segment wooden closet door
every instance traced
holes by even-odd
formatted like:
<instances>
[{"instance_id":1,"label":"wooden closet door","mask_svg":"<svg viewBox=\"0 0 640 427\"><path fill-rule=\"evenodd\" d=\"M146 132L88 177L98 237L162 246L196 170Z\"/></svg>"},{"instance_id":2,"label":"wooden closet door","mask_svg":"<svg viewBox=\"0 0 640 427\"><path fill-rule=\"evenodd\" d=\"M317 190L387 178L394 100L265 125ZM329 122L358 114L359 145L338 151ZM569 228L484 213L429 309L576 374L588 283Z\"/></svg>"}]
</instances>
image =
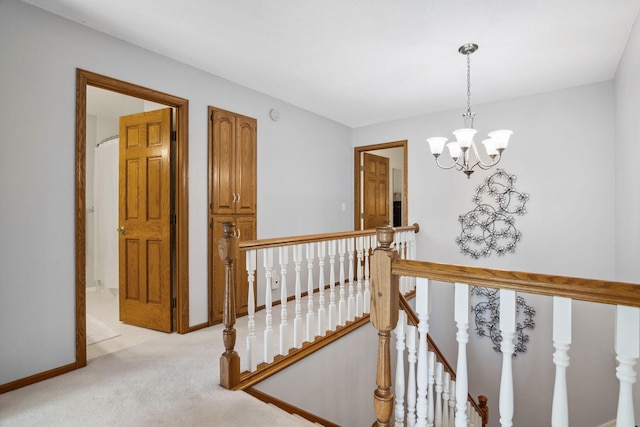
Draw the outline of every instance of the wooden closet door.
<instances>
[{"instance_id":1,"label":"wooden closet door","mask_svg":"<svg viewBox=\"0 0 640 427\"><path fill-rule=\"evenodd\" d=\"M243 315L248 313L248 292L249 288L248 279L248 274L246 270L246 251L238 252L237 256L236 275L237 279L236 286L237 293L236 298L237 315ZM239 233L239 241L256 240L256 221L255 216L237 216L235 220L236 228ZM256 285L259 278L254 276L254 298L257 297L256 292ZM257 270L255 274L257 275Z\"/></svg>"},{"instance_id":2,"label":"wooden closet door","mask_svg":"<svg viewBox=\"0 0 640 427\"><path fill-rule=\"evenodd\" d=\"M236 196L235 213L240 214L256 214L257 179L256 175L257 155L257 122L255 119L243 116L237 116L236 121L236 157L235 190Z\"/></svg>"},{"instance_id":3,"label":"wooden closet door","mask_svg":"<svg viewBox=\"0 0 640 427\"><path fill-rule=\"evenodd\" d=\"M213 203L212 209L214 214L232 214L235 212L236 198L234 188L236 184L235 147L236 134L235 115L231 113L221 110L214 110L212 119L213 133L212 156L211 163L213 166L212 194L211 199Z\"/></svg>"}]
</instances>

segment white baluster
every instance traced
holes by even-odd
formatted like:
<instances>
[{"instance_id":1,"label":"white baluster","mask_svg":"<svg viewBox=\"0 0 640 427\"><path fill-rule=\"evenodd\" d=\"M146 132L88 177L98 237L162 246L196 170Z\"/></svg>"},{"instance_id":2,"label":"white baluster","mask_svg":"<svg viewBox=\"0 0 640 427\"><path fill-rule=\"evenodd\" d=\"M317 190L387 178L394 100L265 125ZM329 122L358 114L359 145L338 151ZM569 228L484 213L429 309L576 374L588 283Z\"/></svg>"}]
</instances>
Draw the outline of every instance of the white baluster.
<instances>
[{"instance_id":1,"label":"white baluster","mask_svg":"<svg viewBox=\"0 0 640 427\"><path fill-rule=\"evenodd\" d=\"M264 342L264 361L269 364L273 359L273 340L272 317L272 296L273 252L273 248L267 248L263 250L263 255L266 281L265 288L265 313L266 311L265 319Z\"/></svg>"},{"instance_id":2,"label":"white baluster","mask_svg":"<svg viewBox=\"0 0 640 427\"><path fill-rule=\"evenodd\" d=\"M572 327L572 302L570 298L557 297L553 296L553 344L556 351L553 353L553 361L556 367L551 422L552 427L569 427L566 370L569 365L569 359L568 352L572 339L571 329Z\"/></svg>"},{"instance_id":3,"label":"white baluster","mask_svg":"<svg viewBox=\"0 0 640 427\"><path fill-rule=\"evenodd\" d=\"M512 360L515 348L513 340L515 336L516 326L516 292L512 290L500 289L500 330L502 337L501 348L503 361L500 388L499 407L501 427L513 426L514 400Z\"/></svg>"},{"instance_id":4,"label":"white baluster","mask_svg":"<svg viewBox=\"0 0 640 427\"><path fill-rule=\"evenodd\" d=\"M640 309L632 307L618 305L616 316L615 349L617 357L618 365L616 369L616 375L619 381L619 391L616 426L619 427L635 427L633 400L633 385L636 381L635 365L640 353Z\"/></svg>"},{"instance_id":5,"label":"white baluster","mask_svg":"<svg viewBox=\"0 0 640 427\"><path fill-rule=\"evenodd\" d=\"M333 240L329 242L329 246L330 274L330 298L328 319L329 323L329 330L335 330L337 325L337 310L335 298L335 262L337 240Z\"/></svg>"},{"instance_id":6,"label":"white baluster","mask_svg":"<svg viewBox=\"0 0 640 427\"><path fill-rule=\"evenodd\" d=\"M345 270L344 261L346 249L346 239L341 239L338 246L339 248L340 276L339 292L338 315L338 324L342 326L346 323L347 310L347 306L345 296Z\"/></svg>"},{"instance_id":7,"label":"white baluster","mask_svg":"<svg viewBox=\"0 0 640 427\"><path fill-rule=\"evenodd\" d=\"M314 319L314 295L313 272L314 251L314 247L312 243L306 243L306 253L308 273L307 286L307 314L306 341L310 342L314 340L315 336Z\"/></svg>"},{"instance_id":8,"label":"white baluster","mask_svg":"<svg viewBox=\"0 0 640 427\"><path fill-rule=\"evenodd\" d=\"M449 427L456 427L455 418L455 413L457 404L456 399L456 381L452 380L450 383L450 389L449 412Z\"/></svg>"},{"instance_id":9,"label":"white baluster","mask_svg":"<svg viewBox=\"0 0 640 427\"><path fill-rule=\"evenodd\" d=\"M429 329L428 320L429 316L428 309L429 305L428 301L429 293L429 289L428 280L420 278L417 280L416 295L416 310L419 318L418 331L419 335L418 348L417 383L417 401L416 405L417 417L416 427L426 427L428 414L427 399L428 377L427 337Z\"/></svg>"},{"instance_id":10,"label":"white baluster","mask_svg":"<svg viewBox=\"0 0 640 427\"><path fill-rule=\"evenodd\" d=\"M394 331L396 338L396 348L397 354L395 380L395 400L394 404L395 418L395 427L404 427L405 410L404 405L405 384L404 365L405 333L406 328L407 316L403 309L398 312L398 322Z\"/></svg>"},{"instance_id":11,"label":"white baluster","mask_svg":"<svg viewBox=\"0 0 640 427\"><path fill-rule=\"evenodd\" d=\"M397 233L399 241L399 254L401 259L407 259L406 254L406 240L405 242L406 235L406 231ZM409 277L401 276L400 281L400 291L403 295L409 292L409 285L410 279Z\"/></svg>"},{"instance_id":12,"label":"white baluster","mask_svg":"<svg viewBox=\"0 0 640 427\"><path fill-rule=\"evenodd\" d=\"M360 236L355 239L356 240L357 262L357 280L356 303L356 308L355 312L356 316L361 317L364 311L363 290L363 266L364 256L363 252L364 244L363 238L364 237Z\"/></svg>"},{"instance_id":13,"label":"white baluster","mask_svg":"<svg viewBox=\"0 0 640 427\"><path fill-rule=\"evenodd\" d=\"M435 414L434 395L435 369L435 353L429 350L428 355L428 371L427 396L428 408L427 423L428 427L433 427Z\"/></svg>"},{"instance_id":14,"label":"white baluster","mask_svg":"<svg viewBox=\"0 0 640 427\"><path fill-rule=\"evenodd\" d=\"M348 242L348 255L349 259L348 264L348 282L349 280L348 289L347 312L347 320L352 322L355 318L355 309L354 280L354 239L349 237Z\"/></svg>"},{"instance_id":15,"label":"white baluster","mask_svg":"<svg viewBox=\"0 0 640 427\"><path fill-rule=\"evenodd\" d=\"M449 412L450 387L451 377L449 372L444 373L443 386L443 390L442 413L442 427L450 427Z\"/></svg>"},{"instance_id":16,"label":"white baluster","mask_svg":"<svg viewBox=\"0 0 640 427\"><path fill-rule=\"evenodd\" d=\"M415 233L413 232L409 232L409 250L408 259L413 260L417 259L416 258L416 242ZM410 290L414 290L416 286L416 277L411 277L410 280Z\"/></svg>"},{"instance_id":17,"label":"white baluster","mask_svg":"<svg viewBox=\"0 0 640 427\"><path fill-rule=\"evenodd\" d=\"M302 245L297 245L293 247L293 254L295 269L295 313L294 324L293 343L293 347L298 348L302 346L302 330L303 326L302 318L301 295L301 273L302 251Z\"/></svg>"},{"instance_id":18,"label":"white baluster","mask_svg":"<svg viewBox=\"0 0 640 427\"><path fill-rule=\"evenodd\" d=\"M255 301L254 288L256 264L256 250L249 250L246 255L246 268L248 275L248 318L246 343L247 347L247 364L249 371L254 372L257 368L256 346L255 341L256 337L255 332Z\"/></svg>"},{"instance_id":19,"label":"white baluster","mask_svg":"<svg viewBox=\"0 0 640 427\"><path fill-rule=\"evenodd\" d=\"M280 268L281 304L280 342L279 354L285 355L289 349L290 338L289 337L289 330L287 308L287 300L288 296L287 285L288 248L288 247L284 246L278 248L279 254Z\"/></svg>"},{"instance_id":20,"label":"white baluster","mask_svg":"<svg viewBox=\"0 0 640 427\"><path fill-rule=\"evenodd\" d=\"M457 332L456 337L458 344L458 352L456 374L456 393L455 397L456 403L455 427L467 427L466 404L468 397L468 385L467 362L466 346L468 342L469 302L469 287L467 284L455 283L455 303L454 316L457 327ZM417 283L417 287L421 286Z\"/></svg>"},{"instance_id":21,"label":"white baluster","mask_svg":"<svg viewBox=\"0 0 640 427\"><path fill-rule=\"evenodd\" d=\"M475 427L475 418L472 409L471 404L468 400L467 403L467 411L468 423L468 427Z\"/></svg>"},{"instance_id":22,"label":"white baluster","mask_svg":"<svg viewBox=\"0 0 640 427\"><path fill-rule=\"evenodd\" d=\"M442 421L443 416L442 411L442 404L443 382L443 365L440 361L436 363L435 382L435 390L436 394L435 399L435 412L434 423L435 427L442 427L443 424Z\"/></svg>"},{"instance_id":23,"label":"white baluster","mask_svg":"<svg viewBox=\"0 0 640 427\"><path fill-rule=\"evenodd\" d=\"M318 242L319 280L318 288L319 294L319 304L317 322L317 336L323 336L327 330L326 321L325 296L325 285L324 268L326 252L326 241Z\"/></svg>"},{"instance_id":24,"label":"white baluster","mask_svg":"<svg viewBox=\"0 0 640 427\"><path fill-rule=\"evenodd\" d=\"M407 328L406 337L408 360L408 369L407 394L407 423L408 427L414 427L416 423L416 402L417 398L416 393L417 393L416 386L416 364L417 360L416 343L416 338L417 328L410 324Z\"/></svg>"},{"instance_id":25,"label":"white baluster","mask_svg":"<svg viewBox=\"0 0 640 427\"><path fill-rule=\"evenodd\" d=\"M370 313L370 304L371 300L370 287L370 268L369 261L371 245L371 236L365 236L364 239L364 285L365 285L363 298L364 302L364 306L363 309L364 313Z\"/></svg>"}]
</instances>

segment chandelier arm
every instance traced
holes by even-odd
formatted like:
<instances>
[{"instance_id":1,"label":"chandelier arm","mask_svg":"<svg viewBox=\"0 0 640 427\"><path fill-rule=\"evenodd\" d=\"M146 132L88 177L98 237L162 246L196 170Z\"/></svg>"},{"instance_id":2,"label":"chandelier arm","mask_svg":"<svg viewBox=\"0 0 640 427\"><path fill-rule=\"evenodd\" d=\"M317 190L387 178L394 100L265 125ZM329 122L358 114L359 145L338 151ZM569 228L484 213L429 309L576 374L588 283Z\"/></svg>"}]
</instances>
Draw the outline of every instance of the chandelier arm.
<instances>
[{"instance_id":1,"label":"chandelier arm","mask_svg":"<svg viewBox=\"0 0 640 427\"><path fill-rule=\"evenodd\" d=\"M484 163L478 156L478 158L477 162L471 167L479 166L482 170L487 170L491 168L500 162L501 158L501 156L499 153L490 164Z\"/></svg>"},{"instance_id":2,"label":"chandelier arm","mask_svg":"<svg viewBox=\"0 0 640 427\"><path fill-rule=\"evenodd\" d=\"M435 158L436 163L440 168L445 169L451 169L455 167L458 169L456 170L462 170L462 166L460 165L459 161L455 161L454 163L449 166L444 166L444 165L440 163L440 158L439 156Z\"/></svg>"}]
</instances>

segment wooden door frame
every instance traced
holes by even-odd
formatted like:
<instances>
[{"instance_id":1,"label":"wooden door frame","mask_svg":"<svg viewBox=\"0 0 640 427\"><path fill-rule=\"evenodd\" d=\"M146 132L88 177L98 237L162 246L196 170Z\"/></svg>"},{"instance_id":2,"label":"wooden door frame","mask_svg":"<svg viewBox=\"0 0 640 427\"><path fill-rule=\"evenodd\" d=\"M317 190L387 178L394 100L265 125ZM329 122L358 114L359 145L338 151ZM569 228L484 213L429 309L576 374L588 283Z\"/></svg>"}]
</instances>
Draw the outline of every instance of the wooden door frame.
<instances>
[{"instance_id":1,"label":"wooden door frame","mask_svg":"<svg viewBox=\"0 0 640 427\"><path fill-rule=\"evenodd\" d=\"M354 230L360 230L361 196L360 198L361 179L360 160L363 152L386 149L393 148L404 148L403 158L403 198L404 202L402 216L402 226L408 225L408 144L407 140L398 141L357 147L354 148Z\"/></svg>"},{"instance_id":2,"label":"wooden door frame","mask_svg":"<svg viewBox=\"0 0 640 427\"><path fill-rule=\"evenodd\" d=\"M86 121L87 85L162 104L176 109L176 149L174 185L174 195L176 215L175 236L175 270L172 274L175 281L176 319L175 328L178 333L190 332L189 319L188 222L188 100L77 68L76 73L76 162L75 179L76 195L75 199L76 273L76 369L87 365L86 339Z\"/></svg>"}]
</instances>

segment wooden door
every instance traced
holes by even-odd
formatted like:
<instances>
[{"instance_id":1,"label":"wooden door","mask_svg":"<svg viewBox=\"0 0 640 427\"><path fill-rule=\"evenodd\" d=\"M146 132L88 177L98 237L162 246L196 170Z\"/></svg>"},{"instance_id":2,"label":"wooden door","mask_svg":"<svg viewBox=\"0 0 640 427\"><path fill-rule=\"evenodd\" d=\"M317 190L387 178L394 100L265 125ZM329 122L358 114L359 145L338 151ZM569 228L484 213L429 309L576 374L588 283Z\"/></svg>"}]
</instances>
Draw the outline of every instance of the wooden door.
<instances>
[{"instance_id":1,"label":"wooden door","mask_svg":"<svg viewBox=\"0 0 640 427\"><path fill-rule=\"evenodd\" d=\"M381 225L385 225L390 220L389 209L389 183L390 179L388 158L367 153L363 153L364 170L363 185L363 199L364 229L371 229Z\"/></svg>"},{"instance_id":2,"label":"wooden door","mask_svg":"<svg viewBox=\"0 0 640 427\"><path fill-rule=\"evenodd\" d=\"M235 202L237 198L235 191L236 170L235 161L236 120L234 114L223 110L214 109L212 113L212 136L214 143L212 144L211 161L213 166L212 193L211 197L212 203L212 210L214 214L222 214L226 215L235 213Z\"/></svg>"},{"instance_id":3,"label":"wooden door","mask_svg":"<svg viewBox=\"0 0 640 427\"><path fill-rule=\"evenodd\" d=\"M238 252L236 259L236 275L237 279L236 288L236 301L237 315L244 315L248 313L248 292L249 288L248 281L248 274L246 270L246 252ZM256 220L255 216L238 216L236 219L236 228L238 232L239 241L256 240ZM254 283L254 296L257 297L255 284L258 282L257 271Z\"/></svg>"},{"instance_id":4,"label":"wooden door","mask_svg":"<svg viewBox=\"0 0 640 427\"><path fill-rule=\"evenodd\" d=\"M120 117L119 200L119 293L120 321L134 325L169 332L172 328L171 259L171 224L170 153L172 122L171 108Z\"/></svg>"},{"instance_id":5,"label":"wooden door","mask_svg":"<svg viewBox=\"0 0 640 427\"><path fill-rule=\"evenodd\" d=\"M235 212L238 214L256 214L257 176L256 177L257 154L257 123L256 119L243 116L237 116L236 123L236 148L235 153L236 157L235 162L236 167L235 182L236 204Z\"/></svg>"}]
</instances>

